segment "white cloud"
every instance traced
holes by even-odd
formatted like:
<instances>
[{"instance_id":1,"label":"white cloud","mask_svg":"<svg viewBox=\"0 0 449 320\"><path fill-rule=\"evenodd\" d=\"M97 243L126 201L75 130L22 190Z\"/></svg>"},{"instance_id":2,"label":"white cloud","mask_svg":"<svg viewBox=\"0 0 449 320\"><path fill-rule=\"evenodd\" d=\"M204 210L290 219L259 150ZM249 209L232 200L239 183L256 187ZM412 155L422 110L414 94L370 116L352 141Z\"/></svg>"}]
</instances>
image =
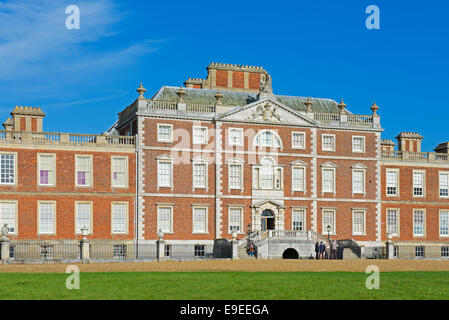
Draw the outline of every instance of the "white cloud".
<instances>
[{"instance_id":1,"label":"white cloud","mask_svg":"<svg viewBox=\"0 0 449 320\"><path fill-rule=\"evenodd\" d=\"M134 60L126 58L148 54L155 50L153 41L144 41L123 47L102 50L88 49L88 44L104 40L115 35L116 25L124 18L125 14L121 12L113 0L81 1L76 1L76 5L80 8L81 24L80 30L66 30L65 21L68 16L65 12L66 7L72 3L65 1L43 0L15 0L13 1L0 2L0 80L38 77L50 71L60 73L79 68L83 72L90 72L86 67L95 66L106 68Z\"/></svg>"}]
</instances>

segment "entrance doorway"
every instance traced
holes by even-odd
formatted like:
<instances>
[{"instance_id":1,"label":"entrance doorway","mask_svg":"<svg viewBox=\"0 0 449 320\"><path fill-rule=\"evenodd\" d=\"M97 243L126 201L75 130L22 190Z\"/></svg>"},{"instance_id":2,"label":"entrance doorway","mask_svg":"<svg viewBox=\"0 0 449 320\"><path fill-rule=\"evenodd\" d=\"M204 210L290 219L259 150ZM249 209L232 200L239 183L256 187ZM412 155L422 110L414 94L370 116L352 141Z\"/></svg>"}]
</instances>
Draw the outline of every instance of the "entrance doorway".
<instances>
[{"instance_id":1,"label":"entrance doorway","mask_svg":"<svg viewBox=\"0 0 449 320\"><path fill-rule=\"evenodd\" d=\"M274 230L275 228L275 222L274 213L270 210L267 209L262 212L261 221L261 231Z\"/></svg>"},{"instance_id":2,"label":"entrance doorway","mask_svg":"<svg viewBox=\"0 0 449 320\"><path fill-rule=\"evenodd\" d=\"M299 255L297 251L296 250L292 248L289 248L285 250L282 257L284 258L282 259L299 259Z\"/></svg>"}]
</instances>

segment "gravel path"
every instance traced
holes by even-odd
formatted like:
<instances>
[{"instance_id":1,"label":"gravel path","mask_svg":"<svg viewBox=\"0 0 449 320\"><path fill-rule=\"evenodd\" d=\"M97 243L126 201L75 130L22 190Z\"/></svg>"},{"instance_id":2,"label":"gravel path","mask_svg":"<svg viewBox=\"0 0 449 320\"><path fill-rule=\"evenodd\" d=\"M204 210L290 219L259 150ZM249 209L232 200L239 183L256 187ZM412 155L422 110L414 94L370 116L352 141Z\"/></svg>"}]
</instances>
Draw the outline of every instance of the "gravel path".
<instances>
[{"instance_id":1,"label":"gravel path","mask_svg":"<svg viewBox=\"0 0 449 320\"><path fill-rule=\"evenodd\" d=\"M338 271L365 272L366 268L371 265L376 265L381 272L394 271L449 271L449 261L431 260L331 260L318 261L312 260L254 260L232 261L214 261L191 261L141 262L103 263L77 264L73 264L79 267L81 272L149 272L153 271L162 272L170 272L177 271L181 272L204 271L248 271L263 272L310 271L321 272ZM0 273L64 273L68 264L18 264L0 265Z\"/></svg>"}]
</instances>

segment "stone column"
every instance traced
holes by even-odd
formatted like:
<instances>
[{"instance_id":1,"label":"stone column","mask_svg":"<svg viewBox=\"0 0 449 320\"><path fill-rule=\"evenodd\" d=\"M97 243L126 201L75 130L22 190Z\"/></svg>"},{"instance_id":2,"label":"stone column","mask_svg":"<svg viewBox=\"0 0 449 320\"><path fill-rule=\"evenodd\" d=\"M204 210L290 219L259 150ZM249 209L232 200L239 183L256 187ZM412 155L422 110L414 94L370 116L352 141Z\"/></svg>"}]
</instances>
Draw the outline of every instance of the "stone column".
<instances>
[{"instance_id":1,"label":"stone column","mask_svg":"<svg viewBox=\"0 0 449 320\"><path fill-rule=\"evenodd\" d=\"M392 241L390 240L389 239L386 243L387 255L387 259L395 259L394 254L394 246Z\"/></svg>"},{"instance_id":2,"label":"stone column","mask_svg":"<svg viewBox=\"0 0 449 320\"><path fill-rule=\"evenodd\" d=\"M157 245L157 258L158 262L163 261L164 261L165 258L164 255L165 241L161 239L156 241Z\"/></svg>"},{"instance_id":3,"label":"stone column","mask_svg":"<svg viewBox=\"0 0 449 320\"><path fill-rule=\"evenodd\" d=\"M80 240L81 255L81 259L82 263L89 263L90 261L90 244L89 240L85 239L84 239Z\"/></svg>"},{"instance_id":4,"label":"stone column","mask_svg":"<svg viewBox=\"0 0 449 320\"><path fill-rule=\"evenodd\" d=\"M0 239L1 255L1 260L3 264L9 263L10 257L9 259L10 249L10 241L8 238L4 237Z\"/></svg>"},{"instance_id":5,"label":"stone column","mask_svg":"<svg viewBox=\"0 0 449 320\"><path fill-rule=\"evenodd\" d=\"M232 260L239 260L238 251L238 243L236 239L234 239L231 241L232 245Z\"/></svg>"}]
</instances>

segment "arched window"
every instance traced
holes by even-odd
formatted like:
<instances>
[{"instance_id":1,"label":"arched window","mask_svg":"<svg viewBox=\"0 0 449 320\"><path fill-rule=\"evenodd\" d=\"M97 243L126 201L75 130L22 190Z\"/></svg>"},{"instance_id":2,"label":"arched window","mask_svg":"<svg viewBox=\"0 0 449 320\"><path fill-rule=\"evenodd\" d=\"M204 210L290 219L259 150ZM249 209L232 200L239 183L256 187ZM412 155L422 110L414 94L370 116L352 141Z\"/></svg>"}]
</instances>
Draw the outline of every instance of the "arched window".
<instances>
[{"instance_id":1,"label":"arched window","mask_svg":"<svg viewBox=\"0 0 449 320\"><path fill-rule=\"evenodd\" d=\"M275 132L268 130L263 130L256 135L254 141L254 146L263 147L278 148L282 148L282 142L280 138Z\"/></svg>"}]
</instances>

